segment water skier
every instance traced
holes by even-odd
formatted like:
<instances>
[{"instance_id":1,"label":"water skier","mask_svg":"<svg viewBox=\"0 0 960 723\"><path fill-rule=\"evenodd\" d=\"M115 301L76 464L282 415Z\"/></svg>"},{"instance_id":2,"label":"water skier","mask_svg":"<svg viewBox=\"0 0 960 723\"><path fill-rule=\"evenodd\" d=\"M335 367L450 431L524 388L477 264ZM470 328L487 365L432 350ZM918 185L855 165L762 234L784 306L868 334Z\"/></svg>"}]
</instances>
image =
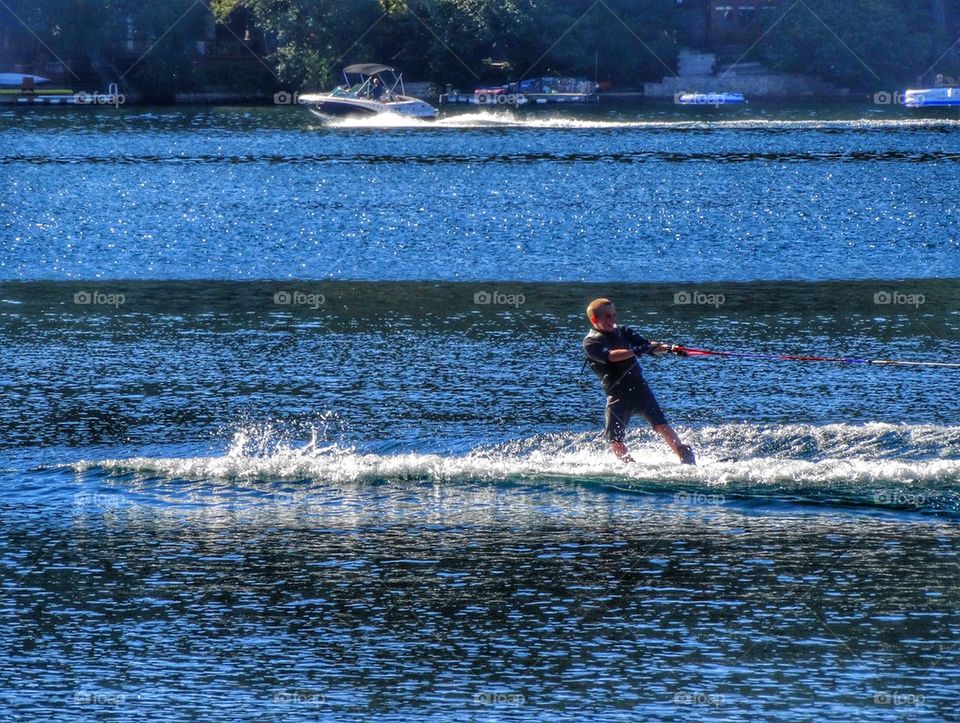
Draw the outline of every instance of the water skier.
<instances>
[{"instance_id":1,"label":"water skier","mask_svg":"<svg viewBox=\"0 0 960 723\"><path fill-rule=\"evenodd\" d=\"M652 392L643 378L637 358L643 354L662 356L668 353L686 354L676 346L647 340L628 327L617 326L615 305L609 299L599 298L591 302L587 308L587 315L593 327L582 343L587 356L587 363L600 379L607 397L604 436L611 444L613 453L624 462L633 462L624 442L626 428L633 413L640 412L663 438L684 464L695 464L695 456L691 447L683 443L668 423Z\"/></svg>"}]
</instances>

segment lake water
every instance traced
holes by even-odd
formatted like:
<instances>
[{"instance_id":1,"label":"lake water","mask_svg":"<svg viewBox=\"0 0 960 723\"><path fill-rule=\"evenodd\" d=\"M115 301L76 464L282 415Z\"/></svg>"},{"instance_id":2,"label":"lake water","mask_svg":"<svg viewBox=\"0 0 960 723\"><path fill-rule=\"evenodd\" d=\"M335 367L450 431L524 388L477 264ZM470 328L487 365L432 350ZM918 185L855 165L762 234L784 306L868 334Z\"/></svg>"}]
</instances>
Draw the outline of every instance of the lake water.
<instances>
[{"instance_id":1,"label":"lake water","mask_svg":"<svg viewBox=\"0 0 960 723\"><path fill-rule=\"evenodd\" d=\"M436 123L344 121L324 125L298 108L0 110L0 244L0 552L2 559L0 705L7 718L29 720L392 720L955 719L960 711L960 529L960 370L715 357L644 359L644 375L701 464L686 468L637 420L627 438L638 464L624 467L601 444L603 398L595 378L581 369L586 303L600 295L615 298L623 321L651 338L717 350L956 363L960 360L960 257L956 184L960 117L852 104L844 107L693 109L618 106L560 113L449 112Z\"/></svg>"}]
</instances>

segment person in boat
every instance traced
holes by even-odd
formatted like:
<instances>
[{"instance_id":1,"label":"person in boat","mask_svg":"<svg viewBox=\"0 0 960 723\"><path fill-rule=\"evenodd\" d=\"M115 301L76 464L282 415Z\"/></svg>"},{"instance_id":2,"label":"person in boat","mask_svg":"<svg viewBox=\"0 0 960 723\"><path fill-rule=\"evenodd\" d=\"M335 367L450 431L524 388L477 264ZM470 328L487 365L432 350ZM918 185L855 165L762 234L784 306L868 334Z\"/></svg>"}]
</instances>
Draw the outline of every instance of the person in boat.
<instances>
[{"instance_id":1,"label":"person in boat","mask_svg":"<svg viewBox=\"0 0 960 723\"><path fill-rule=\"evenodd\" d=\"M587 306L587 315L592 327L583 342L588 364L600 380L607 398L604 434L616 456L626 462L633 462L624 441L626 429L632 414L640 412L677 455L683 464L695 464L695 456L691 447L683 443L670 425L642 375L638 360L639 355L648 354L659 357L669 353L687 356L680 347L648 340L629 328L616 325L617 314L613 302L605 298L597 298Z\"/></svg>"},{"instance_id":2,"label":"person in boat","mask_svg":"<svg viewBox=\"0 0 960 723\"><path fill-rule=\"evenodd\" d=\"M371 82L371 97L375 100L380 100L385 93L385 89L379 77L374 77Z\"/></svg>"}]
</instances>

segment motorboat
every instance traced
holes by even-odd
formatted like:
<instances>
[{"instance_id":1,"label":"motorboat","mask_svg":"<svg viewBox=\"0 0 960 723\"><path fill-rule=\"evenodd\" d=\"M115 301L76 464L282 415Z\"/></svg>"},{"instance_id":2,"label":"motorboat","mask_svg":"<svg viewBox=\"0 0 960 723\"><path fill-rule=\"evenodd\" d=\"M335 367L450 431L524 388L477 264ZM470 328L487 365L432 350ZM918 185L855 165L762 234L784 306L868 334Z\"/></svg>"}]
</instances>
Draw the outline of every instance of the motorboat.
<instances>
[{"instance_id":1,"label":"motorboat","mask_svg":"<svg viewBox=\"0 0 960 723\"><path fill-rule=\"evenodd\" d=\"M389 66L371 63L349 65L343 69L345 84L328 93L299 94L298 102L307 106L310 111L322 119L346 116L373 116L390 113L408 117L431 119L438 115L438 110L425 101L405 94L402 76Z\"/></svg>"},{"instance_id":2,"label":"motorboat","mask_svg":"<svg viewBox=\"0 0 960 723\"><path fill-rule=\"evenodd\" d=\"M905 91L903 98L904 105L911 108L928 107L960 106L960 87L953 86L922 89L909 89Z\"/></svg>"},{"instance_id":3,"label":"motorboat","mask_svg":"<svg viewBox=\"0 0 960 723\"><path fill-rule=\"evenodd\" d=\"M747 101L742 93L723 92L698 93L694 92L692 93L678 93L675 98L677 104L684 105L720 105L744 103Z\"/></svg>"}]
</instances>

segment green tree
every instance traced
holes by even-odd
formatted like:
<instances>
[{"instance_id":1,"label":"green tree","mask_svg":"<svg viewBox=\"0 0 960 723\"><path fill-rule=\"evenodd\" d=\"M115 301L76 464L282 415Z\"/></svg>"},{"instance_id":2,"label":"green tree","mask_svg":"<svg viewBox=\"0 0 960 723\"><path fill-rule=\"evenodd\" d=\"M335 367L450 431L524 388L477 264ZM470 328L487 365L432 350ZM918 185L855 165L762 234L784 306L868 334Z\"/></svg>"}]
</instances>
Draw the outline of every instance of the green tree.
<instances>
[{"instance_id":1,"label":"green tree","mask_svg":"<svg viewBox=\"0 0 960 723\"><path fill-rule=\"evenodd\" d=\"M522 64L526 56L533 53L533 40L539 33L534 15L535 5L528 0L422 0L408 3L408 12L396 14L397 34L408 38L399 56L419 65L421 74L432 80L450 82L465 87L490 80L506 80L506 76Z\"/></svg>"},{"instance_id":2,"label":"green tree","mask_svg":"<svg viewBox=\"0 0 960 723\"><path fill-rule=\"evenodd\" d=\"M133 54L128 54L117 67L121 67L129 60L125 76L132 86L148 100L158 102L171 101L176 92L197 87L193 69L196 41L204 37L204 28L208 17L206 8L187 0L166 0L161 3L147 3L125 0L121 4L126 6L128 22L133 29L136 39L148 45L145 51L138 46Z\"/></svg>"},{"instance_id":3,"label":"green tree","mask_svg":"<svg viewBox=\"0 0 960 723\"><path fill-rule=\"evenodd\" d=\"M659 79L675 67L677 50L674 30L675 24L676 3L669 0L607 0L599 4L585 0L553 4L553 8L542 7L537 23L541 29L541 45L547 41L553 44L543 59L531 71L531 75L554 74L594 76L595 68L601 79L611 80L617 86L635 86L645 80Z\"/></svg>"},{"instance_id":4,"label":"green tree","mask_svg":"<svg viewBox=\"0 0 960 723\"><path fill-rule=\"evenodd\" d=\"M276 49L268 59L274 64L278 76L293 89L326 87L344 58L350 54L372 56L376 55L377 26L381 24L385 15L384 8L375 0L354 0L350 3L339 0L215 0L213 7L215 14L222 20L239 7L249 10L255 18L259 27L276 40Z\"/></svg>"},{"instance_id":5,"label":"green tree","mask_svg":"<svg viewBox=\"0 0 960 723\"><path fill-rule=\"evenodd\" d=\"M166 0L161 3L146 3L134 0L8 0L7 7L26 25L22 32L37 38L37 58L45 58L51 52L64 63L70 84L91 89L122 78L128 83L127 88L139 91L154 100L169 100L176 91L190 86L193 55L193 42L202 36L207 11L190 0ZM131 31L139 46L131 52L125 48Z\"/></svg>"},{"instance_id":6,"label":"green tree","mask_svg":"<svg viewBox=\"0 0 960 723\"><path fill-rule=\"evenodd\" d=\"M931 26L931 6L928 0L805 0L804 4L793 6L785 3L783 18L763 41L763 58L773 66L788 71L819 75L833 82L861 90L898 86L909 82L937 59L947 46L945 28Z\"/></svg>"},{"instance_id":7,"label":"green tree","mask_svg":"<svg viewBox=\"0 0 960 723\"><path fill-rule=\"evenodd\" d=\"M413 62L407 67L420 68L426 77L467 87L480 81L514 79L550 74L593 76L599 62L601 75L623 86L663 76L675 62L676 46L672 29L676 3L672 0L576 0L535 2L528 0L410 0L404 4L407 11L398 13L398 22L407 21L398 35L410 38L403 56ZM499 72L489 61L506 62L506 72Z\"/></svg>"}]
</instances>

